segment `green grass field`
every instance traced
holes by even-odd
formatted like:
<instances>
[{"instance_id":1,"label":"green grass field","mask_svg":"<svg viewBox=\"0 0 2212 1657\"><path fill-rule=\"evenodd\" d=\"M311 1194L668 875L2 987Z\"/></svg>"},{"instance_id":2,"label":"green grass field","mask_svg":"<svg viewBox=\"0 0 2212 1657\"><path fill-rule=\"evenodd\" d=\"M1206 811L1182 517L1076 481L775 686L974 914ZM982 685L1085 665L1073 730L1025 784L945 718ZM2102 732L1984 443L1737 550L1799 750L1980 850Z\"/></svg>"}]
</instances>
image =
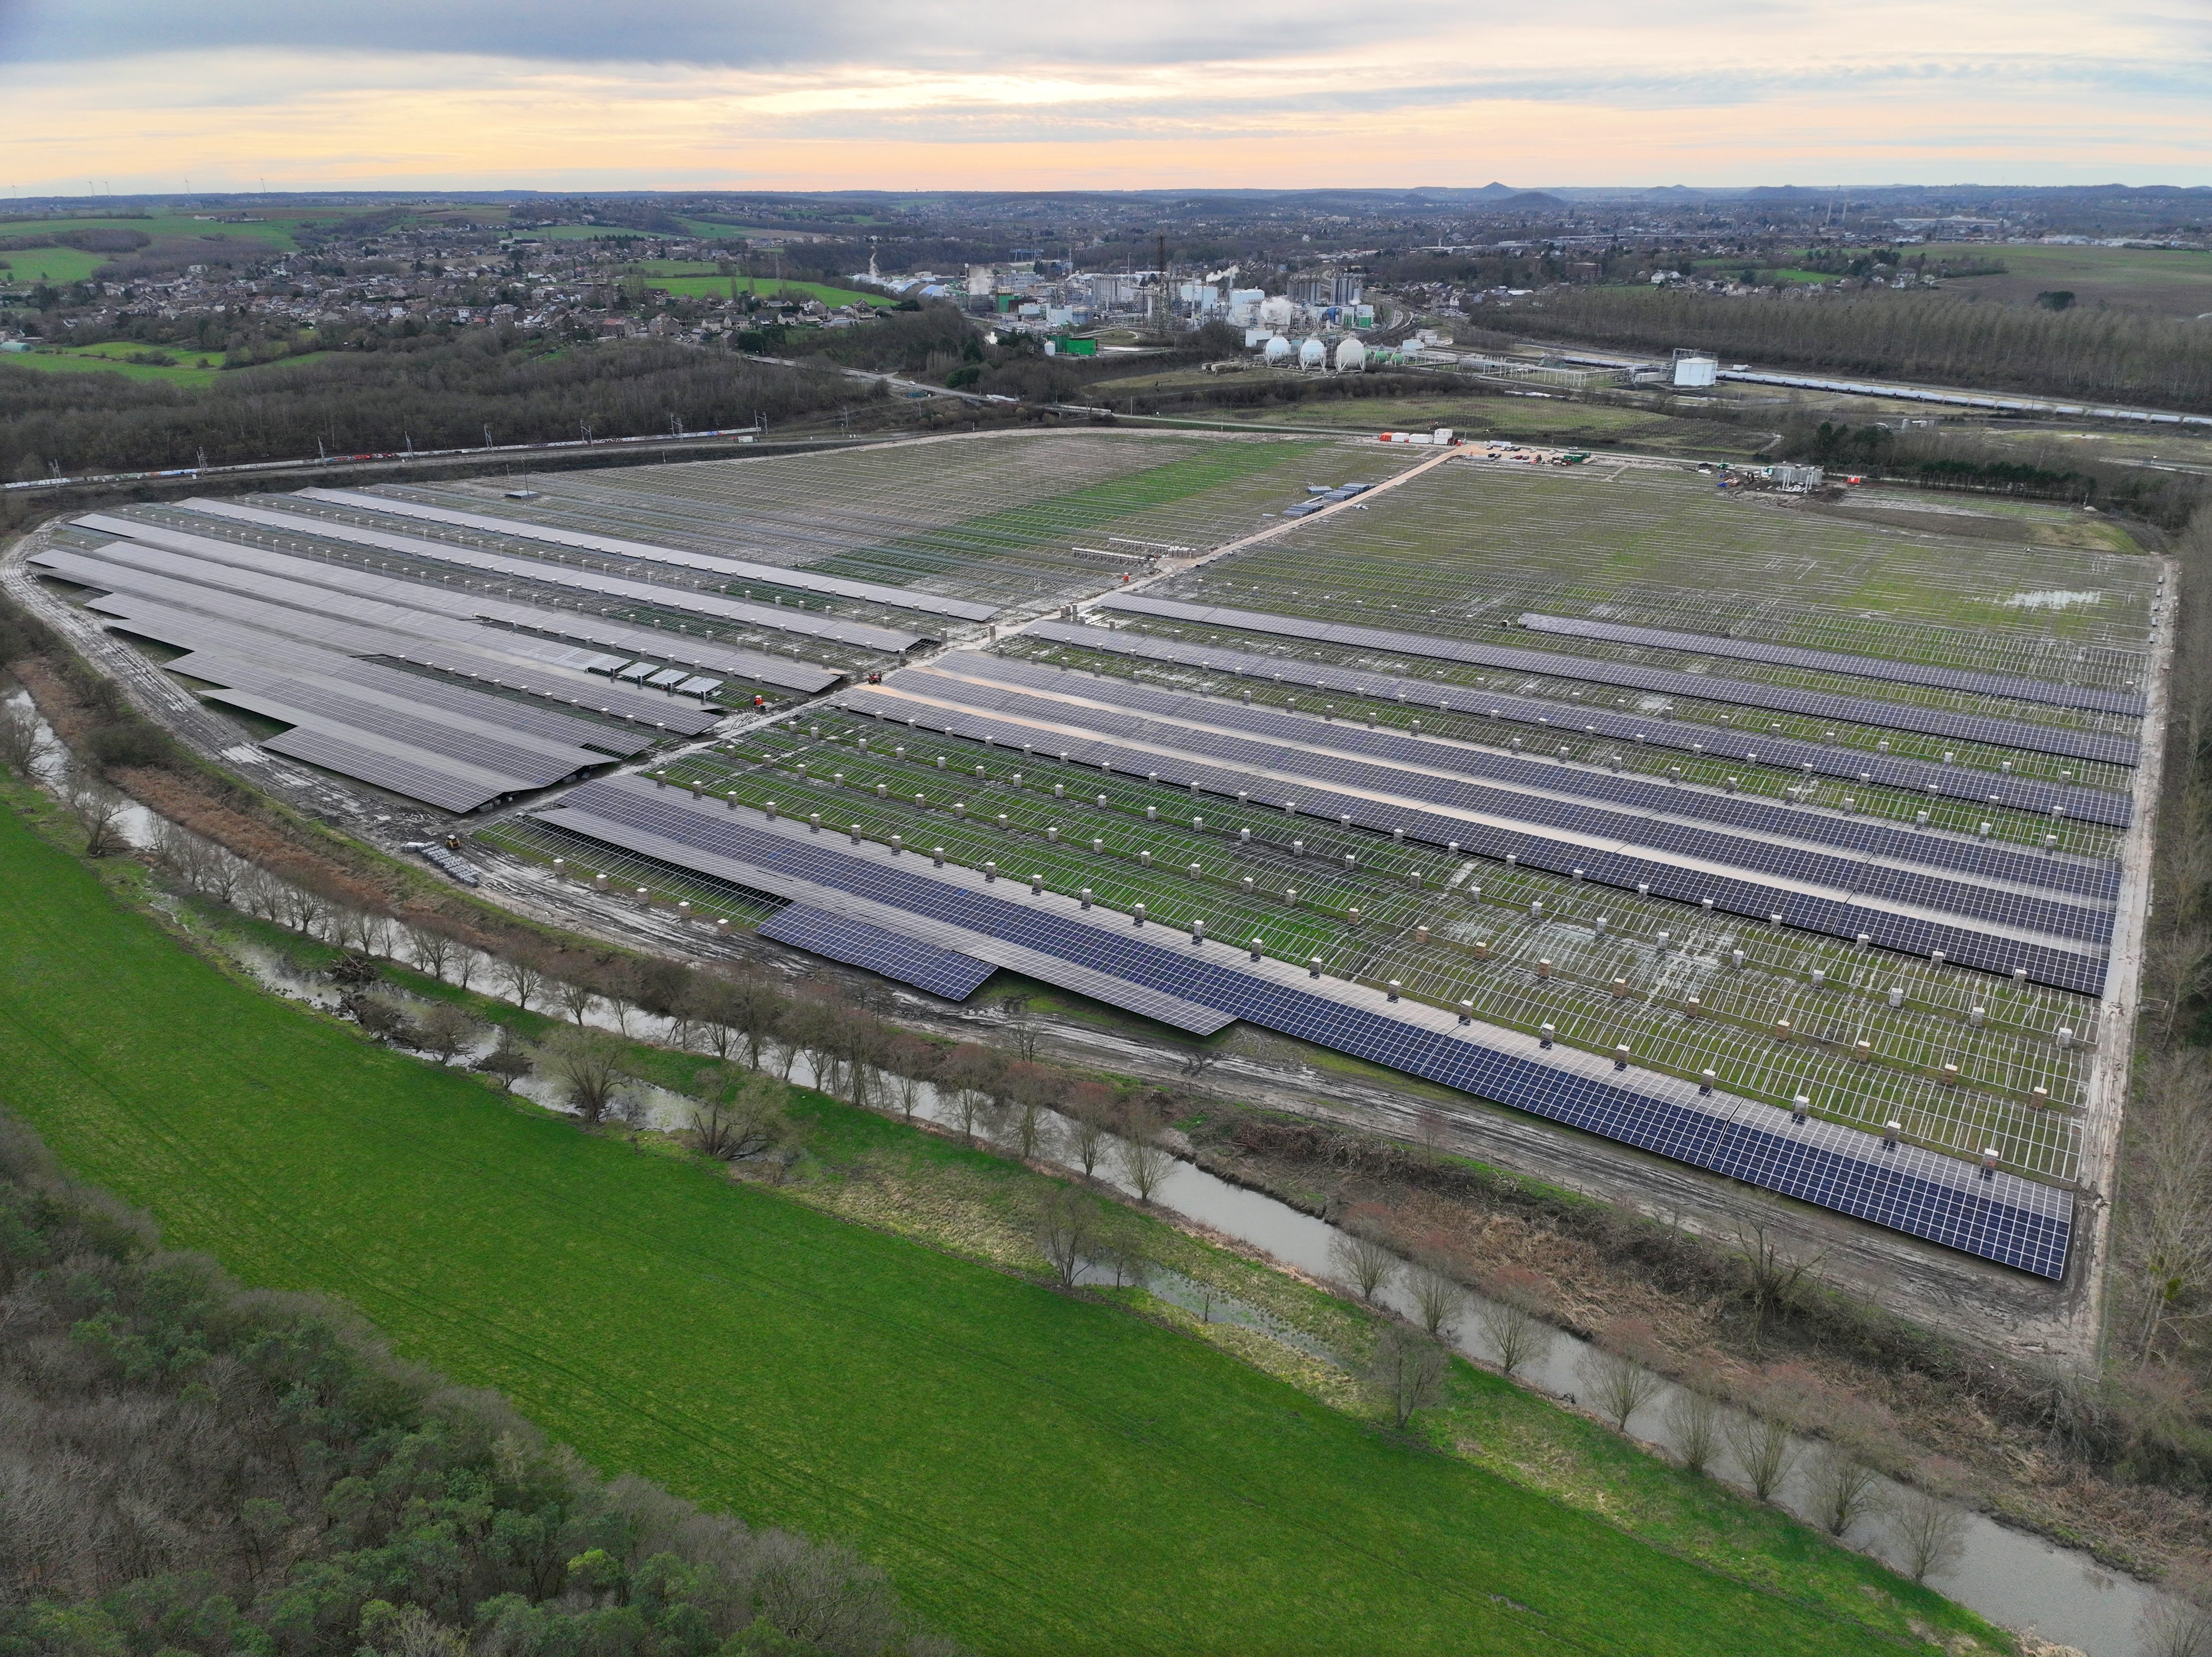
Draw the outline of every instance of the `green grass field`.
<instances>
[{"instance_id":1,"label":"green grass field","mask_svg":"<svg viewBox=\"0 0 2212 1657\"><path fill-rule=\"evenodd\" d=\"M41 282L61 284L86 281L96 269L112 262L118 255L56 246L0 252L0 259L8 268L0 273L0 284L27 285Z\"/></svg>"},{"instance_id":2,"label":"green grass field","mask_svg":"<svg viewBox=\"0 0 2212 1657\"><path fill-rule=\"evenodd\" d=\"M929 1624L987 1652L1327 1652L1840 1654L1896 1649L1917 1622L1990 1636L1972 1618L1787 1526L1785 1552L1858 1584L1820 1598L1696 1564L1420 1443L1392 1438L1168 1328L824 1215L784 1196L577 1129L260 995L178 945L8 810L0 810L0 1041L9 1056L6 1099L77 1173L155 1214L173 1246L209 1250L250 1284L326 1291L354 1302L405 1354L468 1384L495 1387L607 1472L633 1470L744 1518L848 1539L883 1563Z\"/></svg>"},{"instance_id":3,"label":"green grass field","mask_svg":"<svg viewBox=\"0 0 2212 1657\"><path fill-rule=\"evenodd\" d=\"M85 347L43 347L31 352L0 354L0 367L18 367L45 372L118 373L126 378L200 390L214 384L228 373L252 373L255 369L222 370L219 354L207 355L126 341L113 341ZM161 348L179 360L174 367L131 362L130 355L147 352ZM258 366L254 368L283 367L313 361L330 354L316 351ZM211 366L198 367L204 360Z\"/></svg>"},{"instance_id":4,"label":"green grass field","mask_svg":"<svg viewBox=\"0 0 2212 1657\"><path fill-rule=\"evenodd\" d=\"M2003 276L1954 278L1947 284L1953 293L2027 305L2040 292L2064 290L2075 293L2077 307L2110 306L2118 308L2185 318L2212 311L2212 252L2067 246L2006 246L1990 252L2008 267Z\"/></svg>"},{"instance_id":5,"label":"green grass field","mask_svg":"<svg viewBox=\"0 0 2212 1657\"><path fill-rule=\"evenodd\" d=\"M646 262L646 285L676 295L696 298L723 298L750 292L766 298L793 292L834 307L860 303L886 309L897 302L890 295L817 282L754 276L725 276L674 261ZM665 270L655 270L654 266L668 267Z\"/></svg>"}]
</instances>

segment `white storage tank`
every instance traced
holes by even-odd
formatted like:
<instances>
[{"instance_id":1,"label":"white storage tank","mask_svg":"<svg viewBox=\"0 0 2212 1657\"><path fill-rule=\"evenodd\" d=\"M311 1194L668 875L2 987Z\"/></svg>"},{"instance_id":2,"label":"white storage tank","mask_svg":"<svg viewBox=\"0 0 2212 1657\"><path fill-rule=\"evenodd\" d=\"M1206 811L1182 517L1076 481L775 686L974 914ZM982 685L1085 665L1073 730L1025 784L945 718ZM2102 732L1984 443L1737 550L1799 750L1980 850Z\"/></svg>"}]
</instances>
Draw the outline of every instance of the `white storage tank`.
<instances>
[{"instance_id":1,"label":"white storage tank","mask_svg":"<svg viewBox=\"0 0 2212 1657\"><path fill-rule=\"evenodd\" d=\"M1324 367L1328 357L1328 349L1319 337L1307 337L1299 347L1298 358L1300 368L1315 369Z\"/></svg>"},{"instance_id":2,"label":"white storage tank","mask_svg":"<svg viewBox=\"0 0 2212 1657\"><path fill-rule=\"evenodd\" d=\"M1279 335L1269 337L1263 349L1263 359L1270 367L1283 364L1290 359L1292 349L1288 339Z\"/></svg>"},{"instance_id":3,"label":"white storage tank","mask_svg":"<svg viewBox=\"0 0 2212 1657\"><path fill-rule=\"evenodd\" d=\"M1363 343L1355 337L1348 336L1339 343L1334 354L1334 367L1339 372L1363 372L1368 356Z\"/></svg>"}]
</instances>

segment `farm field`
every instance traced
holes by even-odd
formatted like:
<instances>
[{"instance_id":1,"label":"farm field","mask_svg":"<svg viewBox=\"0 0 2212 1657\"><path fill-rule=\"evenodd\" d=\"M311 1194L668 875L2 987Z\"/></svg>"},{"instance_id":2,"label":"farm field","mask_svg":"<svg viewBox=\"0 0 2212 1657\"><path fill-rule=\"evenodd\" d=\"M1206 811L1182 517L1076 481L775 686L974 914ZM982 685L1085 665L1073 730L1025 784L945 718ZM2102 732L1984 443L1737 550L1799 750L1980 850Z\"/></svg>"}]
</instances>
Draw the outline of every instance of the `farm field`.
<instances>
[{"instance_id":1,"label":"farm field","mask_svg":"<svg viewBox=\"0 0 2212 1657\"><path fill-rule=\"evenodd\" d=\"M898 302L889 295L808 281L718 274L711 269L675 261L647 261L640 266L648 287L684 296L696 298L720 298L747 292L768 298L790 290L833 307L860 303L887 309Z\"/></svg>"},{"instance_id":2,"label":"farm field","mask_svg":"<svg viewBox=\"0 0 2212 1657\"><path fill-rule=\"evenodd\" d=\"M134 341L116 341L83 347L41 347L31 352L0 355L0 368L12 366L47 372L116 373L132 379L199 389L216 384L227 374L249 373L252 369L224 370L220 365L220 357L166 348L155 348ZM163 349L179 360L173 367L129 361L132 355L149 353L156 349ZM279 367L315 361L330 354L316 351L254 367Z\"/></svg>"},{"instance_id":3,"label":"farm field","mask_svg":"<svg viewBox=\"0 0 2212 1657\"><path fill-rule=\"evenodd\" d=\"M2071 291L2077 307L2100 307L2176 317L2194 317L2212 311L2212 252L2075 246L2008 245L1989 251L2008 268L2005 275L1952 279L1948 285L1954 294L2030 305L2042 291Z\"/></svg>"},{"instance_id":4,"label":"farm field","mask_svg":"<svg viewBox=\"0 0 2212 1657\"><path fill-rule=\"evenodd\" d=\"M0 284L27 285L42 282L58 285L87 280L95 270L115 260L114 253L88 252L68 247L50 247L0 252Z\"/></svg>"},{"instance_id":5,"label":"farm field","mask_svg":"<svg viewBox=\"0 0 2212 1657\"><path fill-rule=\"evenodd\" d=\"M179 947L9 811L0 810L0 876L20 898L0 914L0 1033L11 1055L10 1102L76 1172L155 1214L173 1247L206 1248L248 1283L321 1290L352 1302L410 1356L465 1384L493 1387L605 1472L635 1471L710 1506L852 1541L884 1566L928 1624L984 1651L1380 1651L1833 1654L1891 1650L1913 1624L1988 1639L1975 1619L1790 1527L1771 1527L1738 1577L1680 1557L1451 1457L1380 1435L1203 1344L1122 1313L824 1216L785 1197L596 1137L261 996Z\"/></svg>"}]
</instances>

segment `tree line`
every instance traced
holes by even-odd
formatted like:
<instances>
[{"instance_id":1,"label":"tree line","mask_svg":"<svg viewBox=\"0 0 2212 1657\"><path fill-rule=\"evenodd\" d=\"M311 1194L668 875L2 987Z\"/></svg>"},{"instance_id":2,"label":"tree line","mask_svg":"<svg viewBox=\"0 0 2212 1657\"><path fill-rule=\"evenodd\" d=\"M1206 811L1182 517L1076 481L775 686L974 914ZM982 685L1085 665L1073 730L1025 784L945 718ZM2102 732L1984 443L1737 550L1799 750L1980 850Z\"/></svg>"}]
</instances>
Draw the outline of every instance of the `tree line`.
<instances>
[{"instance_id":1,"label":"tree line","mask_svg":"<svg viewBox=\"0 0 2212 1657\"><path fill-rule=\"evenodd\" d=\"M787 422L870 399L872 391L825 368L764 364L672 342L625 339L557 352L508 329L483 328L447 340L426 337L409 348L349 354L224 378L201 390L100 373L61 373L0 365L0 476L18 481L44 476L315 457L319 449L335 454L482 446L488 432L500 444L640 435Z\"/></svg>"},{"instance_id":2,"label":"tree line","mask_svg":"<svg viewBox=\"0 0 2212 1657\"><path fill-rule=\"evenodd\" d=\"M2212 329L2199 322L2104 310L2014 307L1940 294L1838 294L1819 296L1719 296L1680 290L1595 286L1548 292L1524 325L1547 335L1658 351L1681 345L1777 365L2059 396L2139 402L2187 412L2212 407Z\"/></svg>"},{"instance_id":3,"label":"tree line","mask_svg":"<svg viewBox=\"0 0 2212 1657\"><path fill-rule=\"evenodd\" d=\"M816 1651L846 1657L951 1657L954 1647L917 1632L881 1572L844 1548L702 1512L638 1478L603 1480L494 1394L466 1392L391 1357L358 1321L307 1296L243 1291L206 1258L165 1252L149 1219L68 1178L28 1132L0 1118L0 1650L18 1657L779 1657Z\"/></svg>"}]
</instances>

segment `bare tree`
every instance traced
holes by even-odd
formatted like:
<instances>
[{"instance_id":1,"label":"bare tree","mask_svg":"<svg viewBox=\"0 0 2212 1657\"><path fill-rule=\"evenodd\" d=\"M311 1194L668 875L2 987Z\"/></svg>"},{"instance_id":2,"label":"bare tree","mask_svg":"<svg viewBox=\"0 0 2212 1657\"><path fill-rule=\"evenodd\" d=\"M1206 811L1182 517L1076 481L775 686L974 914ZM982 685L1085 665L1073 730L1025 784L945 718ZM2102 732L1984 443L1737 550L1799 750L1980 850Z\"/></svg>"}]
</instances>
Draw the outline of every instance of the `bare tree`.
<instances>
[{"instance_id":1,"label":"bare tree","mask_svg":"<svg viewBox=\"0 0 2212 1657\"><path fill-rule=\"evenodd\" d=\"M1149 1204L1154 1193L1171 1172L1174 1159L1158 1138L1163 1126L1156 1113L1149 1106L1128 1112L1123 1122L1120 1143L1116 1150L1116 1162L1122 1178L1141 1203Z\"/></svg>"},{"instance_id":2,"label":"bare tree","mask_svg":"<svg viewBox=\"0 0 2212 1657\"><path fill-rule=\"evenodd\" d=\"M528 950L519 950L497 960L495 968L499 981L502 983L519 1008L528 1011L532 998L538 994L545 976L542 962Z\"/></svg>"},{"instance_id":3,"label":"bare tree","mask_svg":"<svg viewBox=\"0 0 2212 1657\"><path fill-rule=\"evenodd\" d=\"M1065 1187L1054 1186L1039 1205L1036 1228L1038 1247L1062 1288L1074 1288L1085 1261L1097 1250L1103 1219L1097 1203L1087 1195Z\"/></svg>"},{"instance_id":4,"label":"bare tree","mask_svg":"<svg viewBox=\"0 0 2212 1657\"><path fill-rule=\"evenodd\" d=\"M416 924L405 927L405 932L410 955L415 965L439 981L443 981L455 947L454 941L442 932L434 927Z\"/></svg>"},{"instance_id":5,"label":"bare tree","mask_svg":"<svg viewBox=\"0 0 2212 1657\"><path fill-rule=\"evenodd\" d=\"M1435 1264L1424 1262L1414 1265L1409 1275L1409 1289L1415 1306L1418 1320L1431 1339L1443 1340L1451 1338L1466 1301L1462 1287Z\"/></svg>"},{"instance_id":6,"label":"bare tree","mask_svg":"<svg viewBox=\"0 0 2212 1657\"><path fill-rule=\"evenodd\" d=\"M569 1027L552 1031L541 1052L538 1066L558 1083L564 1098L587 1126L598 1126L605 1117L625 1075L626 1044L604 1031Z\"/></svg>"},{"instance_id":7,"label":"bare tree","mask_svg":"<svg viewBox=\"0 0 2212 1657\"><path fill-rule=\"evenodd\" d=\"M1739 1256L1747 1270L1746 1295L1752 1303L1753 1316L1753 1340L1755 1346L1763 1339L1767 1322L1776 1313L1791 1308L1810 1282L1816 1281L1826 1256L1825 1251L1808 1254L1791 1251L1770 1229L1765 1218L1754 1214L1740 1220L1735 1229Z\"/></svg>"},{"instance_id":8,"label":"bare tree","mask_svg":"<svg viewBox=\"0 0 2212 1657\"><path fill-rule=\"evenodd\" d=\"M1479 1319L1502 1375L1510 1377L1526 1365L1540 1361L1556 1341L1558 1330L1527 1305L1512 1299L1486 1298Z\"/></svg>"},{"instance_id":9,"label":"bare tree","mask_svg":"<svg viewBox=\"0 0 2212 1657\"><path fill-rule=\"evenodd\" d=\"M1586 1351L1577 1364L1577 1372L1600 1412L1620 1430L1626 1433L1629 1420L1662 1389L1662 1378L1627 1353L1597 1344Z\"/></svg>"},{"instance_id":10,"label":"bare tree","mask_svg":"<svg viewBox=\"0 0 2212 1657\"><path fill-rule=\"evenodd\" d=\"M1374 1238L1341 1229L1331 1240L1328 1251L1332 1265L1356 1287L1362 1299L1371 1304L1395 1278L1401 1265L1395 1255Z\"/></svg>"},{"instance_id":11,"label":"bare tree","mask_svg":"<svg viewBox=\"0 0 2212 1657\"><path fill-rule=\"evenodd\" d=\"M973 1144L998 1065L997 1056L977 1043L963 1043L951 1050L939 1070L939 1086L949 1093L949 1101L964 1136Z\"/></svg>"},{"instance_id":12,"label":"bare tree","mask_svg":"<svg viewBox=\"0 0 2212 1657\"><path fill-rule=\"evenodd\" d=\"M1427 1103L1417 1112L1415 1120L1417 1137L1425 1154L1433 1161L1442 1156L1448 1129L1448 1120L1439 1107Z\"/></svg>"},{"instance_id":13,"label":"bare tree","mask_svg":"<svg viewBox=\"0 0 2212 1657\"><path fill-rule=\"evenodd\" d=\"M730 980L718 974L708 973L697 975L686 998L683 1010L684 1023L702 1041L718 1060L728 1061L741 1041L733 988Z\"/></svg>"},{"instance_id":14,"label":"bare tree","mask_svg":"<svg viewBox=\"0 0 2212 1657\"><path fill-rule=\"evenodd\" d=\"M107 855L120 845L120 823L128 803L118 791L89 777L72 778L66 800L85 833L85 856L96 859Z\"/></svg>"},{"instance_id":15,"label":"bare tree","mask_svg":"<svg viewBox=\"0 0 2212 1657\"><path fill-rule=\"evenodd\" d=\"M731 976L729 1009L732 1020L744 1037L748 1067L762 1069L764 1047L775 1038L789 1002L781 987L757 968L747 968Z\"/></svg>"},{"instance_id":16,"label":"bare tree","mask_svg":"<svg viewBox=\"0 0 2212 1657\"><path fill-rule=\"evenodd\" d=\"M454 1004L441 1000L431 1003L417 1021L417 1047L437 1059L441 1065L450 1065L453 1059L477 1041L483 1026L465 1009Z\"/></svg>"},{"instance_id":17,"label":"bare tree","mask_svg":"<svg viewBox=\"0 0 2212 1657\"><path fill-rule=\"evenodd\" d=\"M884 1066L894 1078L897 1100L903 1119L911 1122L939 1059L935 1046L908 1032L896 1031L891 1035L884 1059Z\"/></svg>"},{"instance_id":18,"label":"bare tree","mask_svg":"<svg viewBox=\"0 0 2212 1657\"><path fill-rule=\"evenodd\" d=\"M1449 1362L1441 1348L1400 1323L1391 1322L1384 1327L1364 1375L1368 1385L1401 1431L1418 1411L1441 1401Z\"/></svg>"},{"instance_id":19,"label":"bare tree","mask_svg":"<svg viewBox=\"0 0 2212 1657\"><path fill-rule=\"evenodd\" d=\"M420 1047L420 1035L404 1008L386 995L371 994L355 997L349 1005L361 1028L376 1039L396 1046Z\"/></svg>"},{"instance_id":20,"label":"bare tree","mask_svg":"<svg viewBox=\"0 0 2212 1657\"><path fill-rule=\"evenodd\" d=\"M586 1023L591 1010L599 998L598 990L579 974L572 978L552 980L551 999L568 1014L575 1025L580 1028Z\"/></svg>"},{"instance_id":21,"label":"bare tree","mask_svg":"<svg viewBox=\"0 0 2212 1657\"><path fill-rule=\"evenodd\" d=\"M1816 1458L1808 1477L1813 1515L1832 1535L1844 1537L1857 1521L1874 1508L1878 1482L1877 1472L1861 1456L1844 1444L1828 1444Z\"/></svg>"},{"instance_id":22,"label":"bare tree","mask_svg":"<svg viewBox=\"0 0 2212 1657\"><path fill-rule=\"evenodd\" d=\"M2158 1054L2142 1064L2136 1106L2128 1115L2128 1194L2123 1242L2135 1295L2141 1302L2135 1341L2138 1363L2150 1363L2170 1331L2203 1319L2212 1280L2212 1070L2201 1053L2185 1052Z\"/></svg>"},{"instance_id":23,"label":"bare tree","mask_svg":"<svg viewBox=\"0 0 2212 1657\"><path fill-rule=\"evenodd\" d=\"M1066 1104L1064 1134L1066 1153L1076 1162L1086 1180L1094 1179L1109 1140L1107 1114L1112 1104L1112 1089L1098 1083L1080 1083L1072 1089Z\"/></svg>"},{"instance_id":24,"label":"bare tree","mask_svg":"<svg viewBox=\"0 0 2212 1657\"><path fill-rule=\"evenodd\" d=\"M486 958L482 953L465 944L458 945L454 958L455 982L465 992L471 989L474 977L483 967Z\"/></svg>"},{"instance_id":25,"label":"bare tree","mask_svg":"<svg viewBox=\"0 0 2212 1657\"><path fill-rule=\"evenodd\" d=\"M1788 1422L1776 1416L1746 1413L1732 1417L1727 1424L1725 1437L1753 1495L1762 1502L1771 1500L1792 1472L1800 1455Z\"/></svg>"},{"instance_id":26,"label":"bare tree","mask_svg":"<svg viewBox=\"0 0 2212 1657\"><path fill-rule=\"evenodd\" d=\"M1910 1486L1900 1486L1883 1506L1897 1567L1917 1583L1953 1569L1962 1556L1967 1524L1960 1508L1936 1493Z\"/></svg>"},{"instance_id":27,"label":"bare tree","mask_svg":"<svg viewBox=\"0 0 2212 1657\"><path fill-rule=\"evenodd\" d=\"M517 1082L531 1075L536 1067L530 1048L517 1041L510 1027L501 1025L495 1048L475 1061L472 1068L481 1073L498 1077L506 1091L512 1092Z\"/></svg>"},{"instance_id":28,"label":"bare tree","mask_svg":"<svg viewBox=\"0 0 2212 1657\"><path fill-rule=\"evenodd\" d=\"M1720 1446L1720 1411L1717 1401L1700 1388L1686 1386L1678 1388L1667 1410L1667 1421L1674 1440L1674 1448L1686 1470L1700 1474L1707 1471Z\"/></svg>"},{"instance_id":29,"label":"bare tree","mask_svg":"<svg viewBox=\"0 0 2212 1657\"><path fill-rule=\"evenodd\" d=\"M1019 1061L1035 1063L1042 1034L1041 1023L1033 1012L1027 995L1017 992L1001 996L999 1005L1004 1021L1000 1029L1006 1046Z\"/></svg>"},{"instance_id":30,"label":"bare tree","mask_svg":"<svg viewBox=\"0 0 2212 1657\"><path fill-rule=\"evenodd\" d=\"M2163 1591L2145 1606L2138 1619L2139 1657L2206 1657L2212 1653L2212 1589L2201 1579L2173 1572L2160 1585Z\"/></svg>"},{"instance_id":31,"label":"bare tree","mask_svg":"<svg viewBox=\"0 0 2212 1657\"><path fill-rule=\"evenodd\" d=\"M28 696L19 696L0 702L0 764L27 780L34 776L52 750L37 712Z\"/></svg>"},{"instance_id":32,"label":"bare tree","mask_svg":"<svg viewBox=\"0 0 2212 1657\"><path fill-rule=\"evenodd\" d=\"M717 1067L701 1071L694 1080L707 1096L692 1108L690 1126L695 1148L721 1161L736 1162L758 1157L792 1144L796 1135L787 1109L787 1088L776 1079L760 1073Z\"/></svg>"},{"instance_id":33,"label":"bare tree","mask_svg":"<svg viewBox=\"0 0 2212 1657\"><path fill-rule=\"evenodd\" d=\"M1061 1078L1050 1066L1019 1059L1006 1068L1005 1084L1013 1108L1012 1125L1012 1137L1018 1153L1024 1161L1034 1161L1038 1154L1049 1102Z\"/></svg>"}]
</instances>

